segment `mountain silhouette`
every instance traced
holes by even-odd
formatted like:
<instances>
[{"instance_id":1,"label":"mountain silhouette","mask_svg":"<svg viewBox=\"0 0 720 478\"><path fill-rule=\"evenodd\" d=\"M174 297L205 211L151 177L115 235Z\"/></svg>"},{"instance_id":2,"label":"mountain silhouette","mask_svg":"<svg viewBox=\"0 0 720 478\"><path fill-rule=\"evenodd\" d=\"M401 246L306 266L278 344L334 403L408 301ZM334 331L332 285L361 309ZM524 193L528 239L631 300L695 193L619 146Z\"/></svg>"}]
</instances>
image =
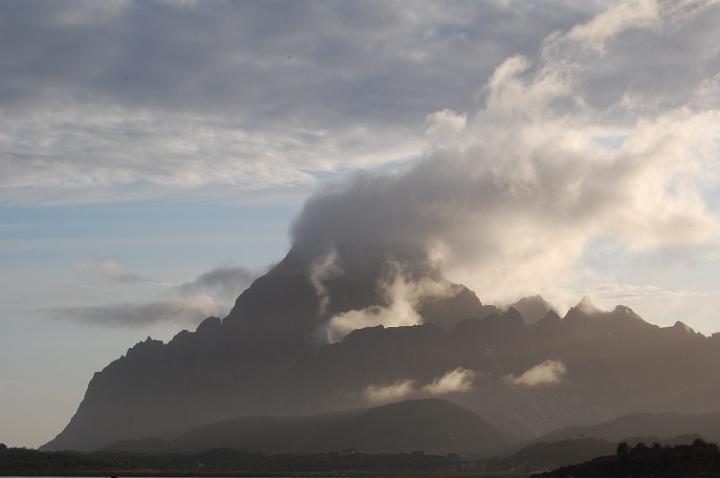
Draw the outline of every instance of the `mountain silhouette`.
<instances>
[{"instance_id":1,"label":"mountain silhouette","mask_svg":"<svg viewBox=\"0 0 720 478\"><path fill-rule=\"evenodd\" d=\"M581 426L570 426L550 433L543 438L547 441L555 441L583 437L615 441L628 440L634 437L652 437L663 439L686 435L699 435L714 442L720 442L720 413L689 414L669 413L634 413L595 425Z\"/></svg>"},{"instance_id":2,"label":"mountain silhouette","mask_svg":"<svg viewBox=\"0 0 720 478\"><path fill-rule=\"evenodd\" d=\"M387 304L387 297L362 278L341 276L326 283L333 299L324 312L301 258L292 253L240 295L228 317L205 319L194 332L182 331L167 343L149 339L137 344L123 356L94 375L79 408L63 431L42 448L46 450L95 450L120 441L148 438L173 439L188 430L234 417L314 415L350 409L364 409L375 403L367 390L391 390L393 400L416 398L447 398L480 415L505 433L530 439L578 423L596 423L635 412L699 413L716 411L720 384L715 371L720 364L720 337L697 334L682 323L663 328L647 323L627 307L619 306L611 311L600 311L585 301L570 309L563 318L551 310L539 321L526 320L513 306L506 311L482 304L476 295L461 285L446 283L452 294L424 300L417 306L425 321L423 325L387 328L380 326L355 330L336 343L327 343L322 332L328 318L340 312ZM464 383L452 382L462 376Z\"/></svg>"}]
</instances>

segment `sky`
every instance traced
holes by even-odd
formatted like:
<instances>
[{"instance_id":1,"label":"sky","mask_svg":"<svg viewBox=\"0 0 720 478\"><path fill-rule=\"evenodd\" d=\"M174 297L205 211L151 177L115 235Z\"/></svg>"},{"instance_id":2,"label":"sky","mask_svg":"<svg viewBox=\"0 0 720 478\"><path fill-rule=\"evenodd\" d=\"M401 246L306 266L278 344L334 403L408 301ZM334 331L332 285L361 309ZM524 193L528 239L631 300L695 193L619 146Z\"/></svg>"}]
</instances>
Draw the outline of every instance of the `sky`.
<instances>
[{"instance_id":1,"label":"sky","mask_svg":"<svg viewBox=\"0 0 720 478\"><path fill-rule=\"evenodd\" d=\"M0 443L37 447L59 432L76 409L91 376L147 335L166 340L210 315L224 316L242 289L285 255L291 244L316 244L317 230L341 243L356 224L367 241L393 236L396 256L417 247L424 260L435 260L450 279L468 284L483 302L507 303L523 295L540 293L562 311L587 295L601 308L625 303L650 322L666 327L679 320L707 335L720 330L718 151L720 147L720 2L590 1L381 2L67 1L23 0L0 3Z\"/></svg>"}]
</instances>

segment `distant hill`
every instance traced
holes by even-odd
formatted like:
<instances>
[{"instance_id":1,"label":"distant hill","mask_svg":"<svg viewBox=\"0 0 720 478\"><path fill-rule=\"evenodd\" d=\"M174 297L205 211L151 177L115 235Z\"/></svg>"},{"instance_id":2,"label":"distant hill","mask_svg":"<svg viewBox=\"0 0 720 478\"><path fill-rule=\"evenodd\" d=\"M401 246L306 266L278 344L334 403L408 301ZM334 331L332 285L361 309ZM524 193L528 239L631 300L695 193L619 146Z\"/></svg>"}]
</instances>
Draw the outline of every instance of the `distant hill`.
<instances>
[{"instance_id":1,"label":"distant hill","mask_svg":"<svg viewBox=\"0 0 720 478\"><path fill-rule=\"evenodd\" d=\"M681 435L698 435L714 442L720 442L720 413L692 414L662 413L664 414L636 413L619 417L613 420L594 425L584 426L572 426L550 433L543 438L544 441L555 441L582 438L593 438L617 442L635 437L646 437L669 438Z\"/></svg>"},{"instance_id":2,"label":"distant hill","mask_svg":"<svg viewBox=\"0 0 720 478\"><path fill-rule=\"evenodd\" d=\"M625 452L599 457L578 465L563 467L553 471L535 475L531 478L609 478L625 478L635 477L656 478L699 477L720 476L720 453L716 445L707 443L701 440L696 440L693 444L671 447L639 445L629 449Z\"/></svg>"},{"instance_id":3,"label":"distant hill","mask_svg":"<svg viewBox=\"0 0 720 478\"><path fill-rule=\"evenodd\" d=\"M605 440L590 438L583 438L549 442L536 442L523 448L509 456L487 460L484 464L487 470L496 471L516 470L528 472L542 470L549 470L564 466L581 463L599 456L614 454L617 447L617 443Z\"/></svg>"},{"instance_id":4,"label":"distant hill","mask_svg":"<svg viewBox=\"0 0 720 478\"><path fill-rule=\"evenodd\" d=\"M452 402L434 399L404 401L368 409L312 416L240 418L225 420L192 429L171 441L149 439L119 442L108 448L112 451L151 452L195 452L215 448L230 448L269 453L319 453L352 449L364 453L393 453L419 451L431 453L454 453L488 456L518 443L518 440L503 433L476 414Z\"/></svg>"},{"instance_id":5,"label":"distant hill","mask_svg":"<svg viewBox=\"0 0 720 478\"><path fill-rule=\"evenodd\" d=\"M483 466L486 471L505 472L510 470L526 472L534 472L572 465L579 464L597 457L615 454L619 442L596 438L576 438L550 442L541 440L525 446L510 455L488 459L483 462ZM669 438L664 438L649 436L638 436L622 440L632 446L642 443L651 444L658 443L663 446L687 445L702 437L698 435L682 435Z\"/></svg>"}]
</instances>

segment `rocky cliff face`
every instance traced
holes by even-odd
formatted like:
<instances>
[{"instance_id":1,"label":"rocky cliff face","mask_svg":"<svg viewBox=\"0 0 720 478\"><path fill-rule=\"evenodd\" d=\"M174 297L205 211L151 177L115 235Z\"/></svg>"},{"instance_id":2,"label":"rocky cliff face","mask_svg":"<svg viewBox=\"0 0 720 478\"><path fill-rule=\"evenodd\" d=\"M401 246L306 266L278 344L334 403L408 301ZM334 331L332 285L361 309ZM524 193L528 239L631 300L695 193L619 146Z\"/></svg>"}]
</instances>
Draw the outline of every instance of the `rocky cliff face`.
<instances>
[{"instance_id":1,"label":"rocky cliff face","mask_svg":"<svg viewBox=\"0 0 720 478\"><path fill-rule=\"evenodd\" d=\"M190 428L231 417L317 413L366 406L381 400L438 396L449 398L477 412L504 431L521 436L537 436L567 425L595 422L634 412L701 412L715 410L720 381L715 371L720 364L720 340L694 333L682 324L662 329L644 321L625 306L606 313L583 304L570 310L563 319L551 311L531 325L513 308L503 313L494 307L482 305L473 293L464 288L454 295L421 304L426 325L393 328L375 327L353 331L337 344L324 343L317 331L321 320L317 294L296 258L292 254L242 294L226 319L208 318L194 332L182 331L166 344L151 340L141 342L93 377L83 400L68 426L43 449L98 449L120 440L173 437ZM373 287L337 281L332 288L357 287L358 294L337 293L328 314L382 302Z\"/></svg>"}]
</instances>

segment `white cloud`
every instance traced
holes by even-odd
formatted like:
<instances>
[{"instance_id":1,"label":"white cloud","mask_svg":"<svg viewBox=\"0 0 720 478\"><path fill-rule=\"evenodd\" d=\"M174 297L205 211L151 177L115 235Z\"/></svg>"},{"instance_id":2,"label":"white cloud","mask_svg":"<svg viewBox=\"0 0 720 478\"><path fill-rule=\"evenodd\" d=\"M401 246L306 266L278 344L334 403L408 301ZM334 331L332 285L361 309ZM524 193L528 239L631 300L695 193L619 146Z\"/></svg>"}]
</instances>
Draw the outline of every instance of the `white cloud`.
<instances>
[{"instance_id":1,"label":"white cloud","mask_svg":"<svg viewBox=\"0 0 720 478\"><path fill-rule=\"evenodd\" d=\"M536 58L516 54L501 62L486 84L484 104L468 116L454 143L443 140L442 149L431 146L422 161L396 175L365 174L309 201L293 232L296 246L312 252L332 242L347 275L373 261L383 262L388 257L415 271L433 261L450 279L471 286L485 302L501 302L523 295L544 294L550 283L554 287L572 287L585 273L579 265L590 246L598 240L612 241L628 261L644 256L717 249L720 241L720 219L708 202L707 193L720 182L718 162L720 155L720 113L712 103L699 103L693 92L709 75L693 75L694 82L662 83L666 77L637 81L647 64L633 65L627 55L649 45L659 49L665 46L666 37L689 38L696 16L683 23L650 5L640 15L622 21L622 8L614 7L590 22L588 28L547 36ZM351 313L357 324L383 323L382 310L375 308L365 314ZM585 48L579 38L603 42L603 50ZM688 51L686 71L705 60ZM641 110L628 103L627 97L640 94L644 99ZM658 58L641 58L662 71L669 67ZM707 26L696 33L704 38L714 30ZM346 232L363 230L363 242ZM445 252L431 260L436 249ZM606 82L597 84L603 74ZM632 28L633 35L622 34Z\"/></svg>"},{"instance_id":2,"label":"white cloud","mask_svg":"<svg viewBox=\"0 0 720 478\"><path fill-rule=\"evenodd\" d=\"M449 371L440 377L436 378L433 382L423 387L422 390L431 395L443 395L453 393L463 393L471 390L474 376L474 372L470 370L460 367Z\"/></svg>"},{"instance_id":3,"label":"white cloud","mask_svg":"<svg viewBox=\"0 0 720 478\"><path fill-rule=\"evenodd\" d=\"M338 261L337 251L330 246L325 255L319 257L311 264L309 274L309 279L315 290L319 300L318 315L322 316L325 314L330 301L330 297L325 285L326 281L342 274L342 268Z\"/></svg>"},{"instance_id":4,"label":"white cloud","mask_svg":"<svg viewBox=\"0 0 720 478\"><path fill-rule=\"evenodd\" d=\"M380 325L391 327L417 325L423 322L417 309L422 298L446 297L456 292L449 288L447 283L433 280L428 278L420 280L413 280L398 262L388 261L385 265L385 273L378 281L377 288L384 296L384 300L388 305L384 306L376 305L364 309L347 311L330 318L326 326L326 334L330 342L336 342L353 330Z\"/></svg>"},{"instance_id":5,"label":"white cloud","mask_svg":"<svg viewBox=\"0 0 720 478\"><path fill-rule=\"evenodd\" d=\"M363 390L363 394L366 400L372 403L383 403L402 400L419 395L426 395L439 396L456 393L465 393L472 390L475 373L471 370L460 367L452 369L437 377L430 383L422 387L416 387L416 381L411 379L402 379L386 385L379 385L373 384L368 386Z\"/></svg>"},{"instance_id":6,"label":"white cloud","mask_svg":"<svg viewBox=\"0 0 720 478\"><path fill-rule=\"evenodd\" d=\"M567 369L563 362L555 360L547 360L523 372L519 377L511 374L504 377L505 382L513 385L530 387L556 385L561 383L564 379Z\"/></svg>"},{"instance_id":7,"label":"white cloud","mask_svg":"<svg viewBox=\"0 0 720 478\"><path fill-rule=\"evenodd\" d=\"M364 394L367 401L375 404L401 400L410 396L415 393L414 380L401 380L389 385L370 385L364 390Z\"/></svg>"},{"instance_id":8,"label":"white cloud","mask_svg":"<svg viewBox=\"0 0 720 478\"><path fill-rule=\"evenodd\" d=\"M622 32L631 28L658 27L662 24L659 12L659 6L657 0L630 0L628 1L618 2L588 22L573 27L568 34L568 38L580 42L585 46L602 54L605 50L605 43Z\"/></svg>"},{"instance_id":9,"label":"white cloud","mask_svg":"<svg viewBox=\"0 0 720 478\"><path fill-rule=\"evenodd\" d=\"M425 133L429 140L432 147L437 147L448 141L452 142L457 140L458 136L463 132L467 124L467 115L458 113L449 109L444 109L427 115L426 121L427 127Z\"/></svg>"}]
</instances>

